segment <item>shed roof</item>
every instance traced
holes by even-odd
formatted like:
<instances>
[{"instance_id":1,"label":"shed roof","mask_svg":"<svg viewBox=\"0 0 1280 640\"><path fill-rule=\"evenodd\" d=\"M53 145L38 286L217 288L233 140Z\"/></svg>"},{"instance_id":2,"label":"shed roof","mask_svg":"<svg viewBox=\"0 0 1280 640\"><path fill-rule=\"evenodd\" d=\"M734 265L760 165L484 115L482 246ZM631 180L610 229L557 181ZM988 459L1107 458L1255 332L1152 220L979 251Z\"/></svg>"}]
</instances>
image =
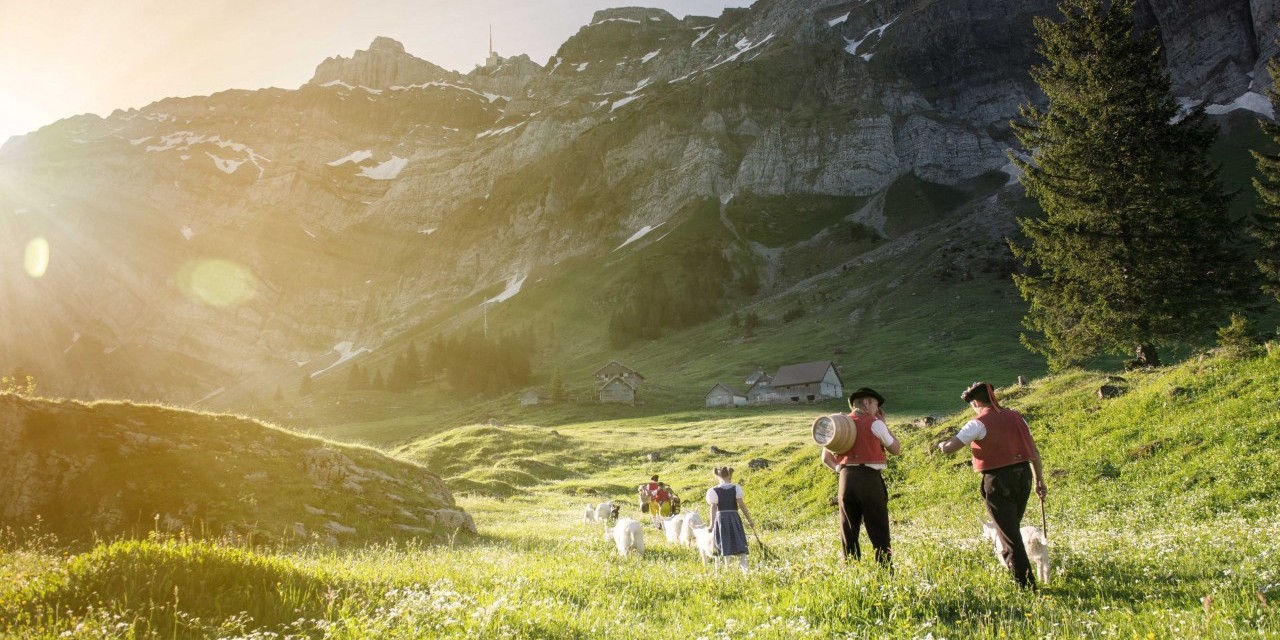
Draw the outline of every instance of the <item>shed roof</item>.
<instances>
[{"instance_id":1,"label":"shed roof","mask_svg":"<svg viewBox=\"0 0 1280 640\"><path fill-rule=\"evenodd\" d=\"M734 396L741 397L745 397L744 393L740 392L735 388L727 384L718 382L705 394L708 396L718 388L722 388Z\"/></svg>"},{"instance_id":2,"label":"shed roof","mask_svg":"<svg viewBox=\"0 0 1280 640\"><path fill-rule=\"evenodd\" d=\"M637 387L627 380L620 374L615 374L608 379L598 390L602 391L611 385L615 382L619 382L624 385L630 388L634 391Z\"/></svg>"},{"instance_id":3,"label":"shed roof","mask_svg":"<svg viewBox=\"0 0 1280 640\"><path fill-rule=\"evenodd\" d=\"M834 363L828 360L800 364L788 365L779 368L772 381L772 386L777 387L816 383L821 381L825 376L828 369L834 369ZM840 375L836 371L837 379Z\"/></svg>"},{"instance_id":4,"label":"shed roof","mask_svg":"<svg viewBox=\"0 0 1280 640\"><path fill-rule=\"evenodd\" d=\"M629 374L633 375L644 380L644 377L637 372L616 361L612 361L592 374L595 376L609 376Z\"/></svg>"}]
</instances>

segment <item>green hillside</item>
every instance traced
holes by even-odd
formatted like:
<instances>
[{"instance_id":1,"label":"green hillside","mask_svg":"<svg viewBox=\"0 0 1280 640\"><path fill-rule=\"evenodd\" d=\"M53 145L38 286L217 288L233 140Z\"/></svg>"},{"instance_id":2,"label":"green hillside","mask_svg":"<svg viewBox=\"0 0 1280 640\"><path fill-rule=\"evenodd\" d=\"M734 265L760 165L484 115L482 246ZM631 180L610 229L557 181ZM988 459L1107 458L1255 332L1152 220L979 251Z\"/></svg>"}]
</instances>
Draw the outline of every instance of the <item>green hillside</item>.
<instances>
[{"instance_id":1,"label":"green hillside","mask_svg":"<svg viewBox=\"0 0 1280 640\"><path fill-rule=\"evenodd\" d=\"M691 413L575 424L460 427L407 446L398 451L444 476L478 524L480 536L445 546L295 551L158 537L142 542L102 543L84 554L11 533L0 538L0 633L47 637L66 631L77 637L251 637L402 638L423 637L604 638L640 634L650 638L1011 637L1280 637L1280 578L1273 559L1280 553L1280 351L1272 342L1269 354L1240 359L1211 356L1154 371L1113 376L1097 371L1074 371L999 390L1006 403L1029 416L1049 473L1048 521L1054 574L1037 595L1019 592L980 537L981 502L964 454L942 458L931 446L969 418L962 410L931 425L913 424L915 415L891 412L888 419L905 446L888 471L896 571L890 575L869 562L839 565L833 476L820 468L806 433L814 409L725 414ZM650 528L644 557L618 558L598 525L582 524L582 506L611 498L623 505L623 517L640 517L631 491L647 475L659 473L685 498L686 510L700 510L712 465L734 465L760 527L748 573L703 569L691 548L669 544ZM1105 383L1126 390L1119 398L1100 400L1096 390ZM748 461L767 459L767 469L749 469ZM1039 523L1034 498L1026 524ZM762 541L776 557L766 560Z\"/></svg>"},{"instance_id":2,"label":"green hillside","mask_svg":"<svg viewBox=\"0 0 1280 640\"><path fill-rule=\"evenodd\" d=\"M52 535L65 543L85 544L110 538L139 538L166 532L206 539L223 538L251 543L310 544L360 544L387 540L438 542L475 527L438 477L417 466L370 449L300 435L238 416L208 414L133 403L50 401L0 393L0 503L0 526Z\"/></svg>"}]
</instances>

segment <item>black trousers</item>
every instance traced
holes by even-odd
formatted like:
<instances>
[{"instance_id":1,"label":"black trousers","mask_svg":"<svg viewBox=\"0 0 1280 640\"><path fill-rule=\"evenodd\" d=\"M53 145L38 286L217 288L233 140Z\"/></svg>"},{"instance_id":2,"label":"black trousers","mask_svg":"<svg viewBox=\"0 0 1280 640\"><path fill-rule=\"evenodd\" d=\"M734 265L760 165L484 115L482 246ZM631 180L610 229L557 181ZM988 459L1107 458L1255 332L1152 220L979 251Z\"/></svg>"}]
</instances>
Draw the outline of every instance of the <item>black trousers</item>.
<instances>
[{"instance_id":1,"label":"black trousers","mask_svg":"<svg viewBox=\"0 0 1280 640\"><path fill-rule=\"evenodd\" d=\"M1035 588L1035 580L1020 532L1021 523L1032 488L1032 474L1029 462L984 472L982 479L981 489L987 511L997 528L997 534L1001 539L1005 564L1011 567L1014 579L1023 587Z\"/></svg>"},{"instance_id":2,"label":"black trousers","mask_svg":"<svg viewBox=\"0 0 1280 640\"><path fill-rule=\"evenodd\" d=\"M841 519L841 538L845 557L861 558L859 539L860 526L864 524L877 561L889 566L891 559L891 554L887 490L880 471L864 466L848 466L840 468L838 495Z\"/></svg>"}]
</instances>

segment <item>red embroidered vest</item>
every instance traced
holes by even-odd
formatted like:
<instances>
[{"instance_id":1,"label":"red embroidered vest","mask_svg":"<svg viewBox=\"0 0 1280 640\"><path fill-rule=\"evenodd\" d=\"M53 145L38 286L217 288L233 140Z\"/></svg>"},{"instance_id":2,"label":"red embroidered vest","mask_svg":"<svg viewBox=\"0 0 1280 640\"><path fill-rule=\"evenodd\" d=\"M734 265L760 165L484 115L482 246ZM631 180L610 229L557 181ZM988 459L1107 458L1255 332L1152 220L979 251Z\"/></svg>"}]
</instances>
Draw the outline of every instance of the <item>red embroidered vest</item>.
<instances>
[{"instance_id":1,"label":"red embroidered vest","mask_svg":"<svg viewBox=\"0 0 1280 640\"><path fill-rule=\"evenodd\" d=\"M835 456L836 465L857 464L886 464L887 460L883 445L879 438L872 431L872 425L878 419L873 415L854 413L848 414L855 425L857 435L853 447L844 453Z\"/></svg>"},{"instance_id":2,"label":"red embroidered vest","mask_svg":"<svg viewBox=\"0 0 1280 640\"><path fill-rule=\"evenodd\" d=\"M1025 420L1019 412L1006 409L999 410L987 409L976 418L986 429L986 436L980 440L974 440L970 445L973 458L973 467L976 472L988 471L1039 459L1039 455Z\"/></svg>"}]
</instances>

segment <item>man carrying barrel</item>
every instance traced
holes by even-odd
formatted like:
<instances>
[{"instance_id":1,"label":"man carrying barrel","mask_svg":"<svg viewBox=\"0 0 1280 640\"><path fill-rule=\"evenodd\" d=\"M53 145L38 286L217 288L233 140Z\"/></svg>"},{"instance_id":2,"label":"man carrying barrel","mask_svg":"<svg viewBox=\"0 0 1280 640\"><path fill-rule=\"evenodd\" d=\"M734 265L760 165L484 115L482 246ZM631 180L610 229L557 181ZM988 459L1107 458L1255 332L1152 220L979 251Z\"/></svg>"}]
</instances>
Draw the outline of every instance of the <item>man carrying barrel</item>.
<instances>
[{"instance_id":1,"label":"man carrying barrel","mask_svg":"<svg viewBox=\"0 0 1280 640\"><path fill-rule=\"evenodd\" d=\"M859 539L860 528L864 523L878 562L891 568L891 553L887 489L881 473L887 466L886 452L898 456L901 446L882 419L884 399L878 392L864 387L852 392L848 399L852 412L847 416L852 423L854 439L850 447L839 453L822 448L821 460L828 467L839 474L838 495L841 519L841 538L845 557L861 558ZM844 418L838 415L832 418Z\"/></svg>"},{"instance_id":2,"label":"man carrying barrel","mask_svg":"<svg viewBox=\"0 0 1280 640\"><path fill-rule=\"evenodd\" d=\"M964 425L956 436L937 444L941 451L950 454L968 445L973 453L973 470L982 474L981 490L987 511L997 528L1006 562L1020 586L1034 589L1036 585L1020 530L1021 522L1033 486L1042 501L1047 493L1040 456L1026 421L1019 412L1000 407L990 383L975 382L960 396L976 412L976 417Z\"/></svg>"}]
</instances>

